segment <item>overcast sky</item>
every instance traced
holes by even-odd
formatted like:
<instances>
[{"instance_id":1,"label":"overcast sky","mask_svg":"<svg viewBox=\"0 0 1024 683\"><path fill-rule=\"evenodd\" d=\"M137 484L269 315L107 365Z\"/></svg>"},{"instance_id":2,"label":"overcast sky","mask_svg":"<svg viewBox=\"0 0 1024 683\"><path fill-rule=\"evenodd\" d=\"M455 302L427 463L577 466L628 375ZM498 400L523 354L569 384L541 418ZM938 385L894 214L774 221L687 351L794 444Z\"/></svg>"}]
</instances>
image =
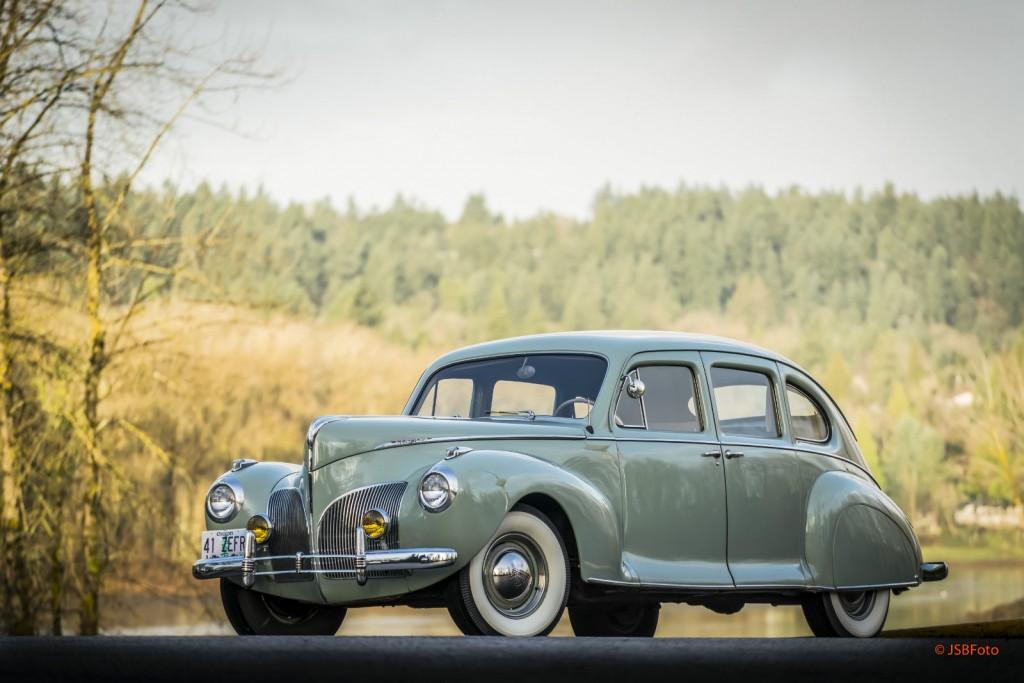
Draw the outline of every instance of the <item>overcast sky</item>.
<instances>
[{"instance_id":1,"label":"overcast sky","mask_svg":"<svg viewBox=\"0 0 1024 683\"><path fill-rule=\"evenodd\" d=\"M795 183L813 189L877 188L886 181L927 195L1024 190L1024 2L679 2L375 2L233 0L222 2L197 32L265 47L266 65L283 69L290 78L282 87L243 94L225 119L246 134L237 135L189 121L148 172L150 183L167 178L189 187L200 179L264 188L277 199L307 201L328 197L342 207L350 195L363 207L388 205L397 192L456 217L468 193L483 190L493 208L509 216L527 216L541 209L586 217L595 191L606 183L628 191L645 184L759 185L772 190Z\"/></svg>"}]
</instances>

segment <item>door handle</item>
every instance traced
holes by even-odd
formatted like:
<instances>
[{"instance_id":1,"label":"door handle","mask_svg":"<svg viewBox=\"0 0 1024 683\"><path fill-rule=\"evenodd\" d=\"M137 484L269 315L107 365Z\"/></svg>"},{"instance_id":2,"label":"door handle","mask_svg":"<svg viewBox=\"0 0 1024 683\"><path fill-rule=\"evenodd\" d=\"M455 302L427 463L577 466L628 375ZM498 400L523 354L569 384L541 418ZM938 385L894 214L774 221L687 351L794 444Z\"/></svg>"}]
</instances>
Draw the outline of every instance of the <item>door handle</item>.
<instances>
[{"instance_id":1,"label":"door handle","mask_svg":"<svg viewBox=\"0 0 1024 683\"><path fill-rule=\"evenodd\" d=\"M725 452L726 459L738 458L739 457L745 457L743 452L728 450L728 448Z\"/></svg>"},{"instance_id":2,"label":"door handle","mask_svg":"<svg viewBox=\"0 0 1024 683\"><path fill-rule=\"evenodd\" d=\"M704 457L712 457L716 459L721 457L721 450L714 450L712 451L707 451L701 454Z\"/></svg>"}]
</instances>

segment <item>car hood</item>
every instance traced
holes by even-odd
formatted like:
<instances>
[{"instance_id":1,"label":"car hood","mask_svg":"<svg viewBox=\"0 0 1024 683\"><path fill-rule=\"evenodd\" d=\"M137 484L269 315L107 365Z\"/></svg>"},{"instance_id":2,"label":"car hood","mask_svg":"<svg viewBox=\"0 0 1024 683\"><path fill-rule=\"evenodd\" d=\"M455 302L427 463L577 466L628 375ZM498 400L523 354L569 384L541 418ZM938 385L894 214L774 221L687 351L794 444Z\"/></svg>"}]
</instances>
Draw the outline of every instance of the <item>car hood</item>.
<instances>
[{"instance_id":1,"label":"car hood","mask_svg":"<svg viewBox=\"0 0 1024 683\"><path fill-rule=\"evenodd\" d=\"M437 440L457 442L500 438L513 438L520 439L558 437L585 437L584 427L555 422L496 419L492 420L445 419L427 417L405 416L374 417L339 416L320 418L321 427L311 429L312 445L311 470L347 457L376 450L386 451L396 447ZM439 459L443 454L443 450L439 450Z\"/></svg>"}]
</instances>

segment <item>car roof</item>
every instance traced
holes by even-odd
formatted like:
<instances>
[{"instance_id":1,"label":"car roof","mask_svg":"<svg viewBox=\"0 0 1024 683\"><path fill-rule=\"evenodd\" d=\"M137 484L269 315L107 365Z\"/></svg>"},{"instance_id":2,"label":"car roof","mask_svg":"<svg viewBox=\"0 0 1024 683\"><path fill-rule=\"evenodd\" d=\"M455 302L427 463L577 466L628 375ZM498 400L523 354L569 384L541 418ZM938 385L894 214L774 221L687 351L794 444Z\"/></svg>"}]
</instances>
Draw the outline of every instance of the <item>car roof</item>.
<instances>
[{"instance_id":1,"label":"car roof","mask_svg":"<svg viewBox=\"0 0 1024 683\"><path fill-rule=\"evenodd\" d=\"M457 349L438 358L431 366L430 372L452 363L477 358L524 353L560 352L597 353L615 361L623 360L637 353L652 351L702 351L747 354L781 362L800 370L796 363L773 351L751 344L727 338L701 334L677 332L632 330L594 330L530 335L485 342Z\"/></svg>"}]
</instances>

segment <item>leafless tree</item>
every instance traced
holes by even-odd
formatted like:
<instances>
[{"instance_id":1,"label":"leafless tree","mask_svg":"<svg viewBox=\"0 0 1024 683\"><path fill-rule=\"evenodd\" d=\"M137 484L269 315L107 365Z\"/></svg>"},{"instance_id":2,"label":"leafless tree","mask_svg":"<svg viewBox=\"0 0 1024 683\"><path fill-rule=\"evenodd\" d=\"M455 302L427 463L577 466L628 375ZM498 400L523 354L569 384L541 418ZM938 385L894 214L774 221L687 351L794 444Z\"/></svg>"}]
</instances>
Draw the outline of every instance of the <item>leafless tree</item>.
<instances>
[{"instance_id":1,"label":"leafless tree","mask_svg":"<svg viewBox=\"0 0 1024 683\"><path fill-rule=\"evenodd\" d=\"M267 81L270 75L255 72L253 54L222 54L220 44L198 45L184 34L211 9L181 0L141 0L110 3L0 0L0 456L0 515L2 519L3 632L32 632L43 599L28 561L28 539L45 531L50 540L48 596L53 632L60 633L65 587L65 526L72 521L77 530L69 577L80 598L80 633L97 633L100 625L100 602L116 529L125 513L110 503L127 480L109 443L129 437L142 449L174 467L173 457L137 425L103 410L107 371L113 361L154 342L132 340L131 325L149 298L173 281L193 274L183 253L202 249L219 229L216 221L198 235L184 236L172 232L173 210L166 221L167 230L137 225L128 208L139 176L180 120L192 111L206 112L216 94ZM20 330L13 315L12 280L20 254L15 244L62 253L71 292L52 303L85 318L84 339L55 338L51 329ZM39 424L28 426L11 372L18 344L35 345L40 362L63 381L77 374L77 397L56 410L55 422L71 436L68 444L52 457L47 475L29 476L41 449L24 437ZM45 188L55 187L74 200L65 215L55 216ZM33 212L44 213L68 230L40 231Z\"/></svg>"}]
</instances>

